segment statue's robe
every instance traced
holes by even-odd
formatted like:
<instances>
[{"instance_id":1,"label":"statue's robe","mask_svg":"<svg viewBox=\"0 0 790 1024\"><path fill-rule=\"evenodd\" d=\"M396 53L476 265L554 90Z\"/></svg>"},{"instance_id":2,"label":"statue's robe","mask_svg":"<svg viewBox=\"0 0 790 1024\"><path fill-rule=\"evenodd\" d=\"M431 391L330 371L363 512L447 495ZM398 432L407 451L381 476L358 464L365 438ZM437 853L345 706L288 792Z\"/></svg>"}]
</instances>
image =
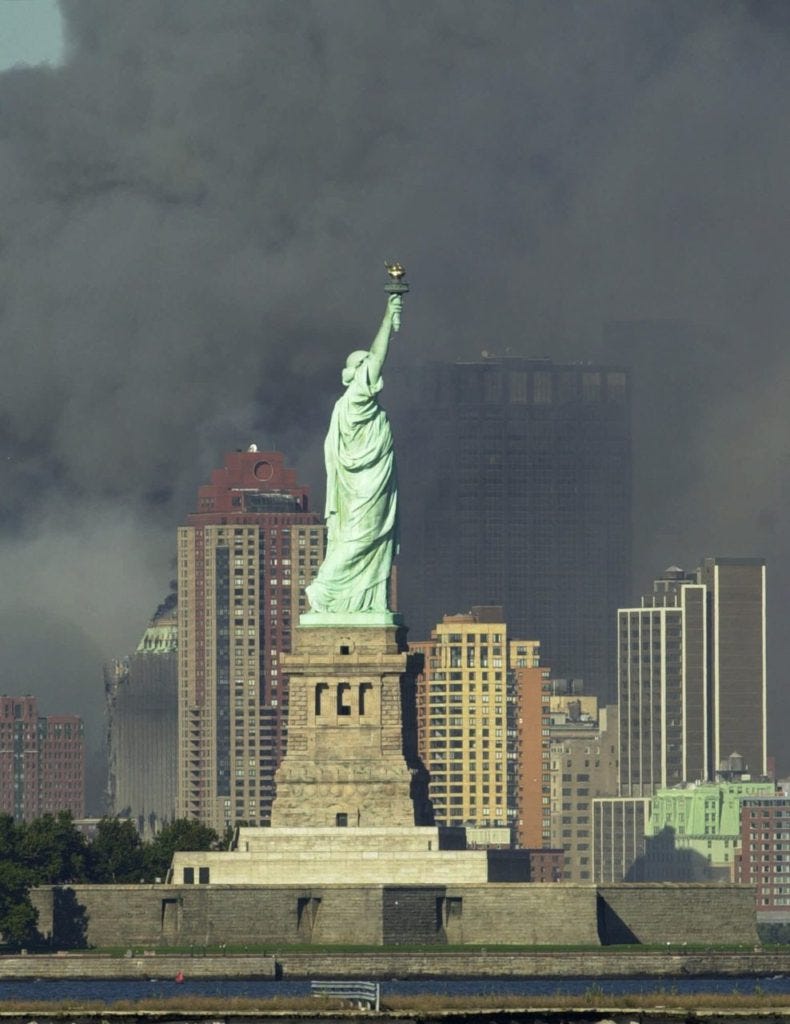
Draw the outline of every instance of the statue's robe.
<instances>
[{"instance_id":1,"label":"statue's robe","mask_svg":"<svg viewBox=\"0 0 790 1024\"><path fill-rule=\"evenodd\" d=\"M327 554L316 578L307 590L312 610L319 612L387 611L387 585L398 541L397 480L393 442L388 418L375 397L383 385L380 373L372 380L367 358L357 367L345 393L335 404L324 448L327 474L326 516L328 532Z\"/></svg>"}]
</instances>

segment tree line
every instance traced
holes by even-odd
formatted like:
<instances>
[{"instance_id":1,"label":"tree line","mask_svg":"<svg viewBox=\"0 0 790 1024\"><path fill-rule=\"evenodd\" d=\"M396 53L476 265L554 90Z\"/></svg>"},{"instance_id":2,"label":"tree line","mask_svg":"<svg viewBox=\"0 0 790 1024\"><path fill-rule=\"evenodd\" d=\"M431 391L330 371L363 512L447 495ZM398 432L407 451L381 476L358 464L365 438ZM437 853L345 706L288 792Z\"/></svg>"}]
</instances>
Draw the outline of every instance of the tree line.
<instances>
[{"instance_id":1,"label":"tree line","mask_svg":"<svg viewBox=\"0 0 790 1024\"><path fill-rule=\"evenodd\" d=\"M222 843L214 830L191 820L177 820L163 827L151 841L143 842L132 821L106 817L99 821L94 835L89 840L75 825L69 812L61 812L56 816L48 814L28 822L15 821L10 815L0 813L0 933L5 944L14 947L35 944L37 937L37 912L29 897L31 888L41 885L131 883L165 881L174 852L183 850L198 851L227 848L229 836L225 834Z\"/></svg>"}]
</instances>

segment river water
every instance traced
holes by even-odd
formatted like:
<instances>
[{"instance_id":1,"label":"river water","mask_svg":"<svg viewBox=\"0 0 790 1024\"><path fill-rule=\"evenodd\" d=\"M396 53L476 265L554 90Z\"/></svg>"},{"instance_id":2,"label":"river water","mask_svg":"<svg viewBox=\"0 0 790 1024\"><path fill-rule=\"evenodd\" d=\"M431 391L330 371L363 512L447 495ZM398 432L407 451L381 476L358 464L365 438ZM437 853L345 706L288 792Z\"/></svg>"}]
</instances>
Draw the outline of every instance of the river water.
<instances>
[{"instance_id":1,"label":"river water","mask_svg":"<svg viewBox=\"0 0 790 1024\"><path fill-rule=\"evenodd\" d=\"M390 979L382 981L382 999L393 995L432 994L461 996L522 996L534 1003L541 995L597 993L598 1001L605 1002L605 995L637 993L751 993L790 994L790 975L759 978L680 978L663 980L654 977L619 979L566 978L560 979L500 978L436 978ZM188 972L184 982L133 980L33 980L0 982L0 1009L3 1001L99 1001L108 1005L121 1000L164 999L195 996L237 997L252 998L264 1002L268 997L309 996L309 980L213 979L189 979Z\"/></svg>"}]
</instances>

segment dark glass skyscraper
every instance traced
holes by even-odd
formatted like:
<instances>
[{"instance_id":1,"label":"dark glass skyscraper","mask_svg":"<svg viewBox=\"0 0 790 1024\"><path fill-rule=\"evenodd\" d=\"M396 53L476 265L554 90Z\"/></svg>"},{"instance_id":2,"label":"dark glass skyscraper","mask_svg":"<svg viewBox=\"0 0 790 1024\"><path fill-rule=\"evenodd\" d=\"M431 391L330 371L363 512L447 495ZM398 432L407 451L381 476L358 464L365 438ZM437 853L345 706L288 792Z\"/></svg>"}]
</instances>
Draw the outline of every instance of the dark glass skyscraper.
<instances>
[{"instance_id":1,"label":"dark glass skyscraper","mask_svg":"<svg viewBox=\"0 0 790 1024\"><path fill-rule=\"evenodd\" d=\"M734 753L739 754L753 775L766 775L768 771L767 736L766 605L766 566L763 558L736 558L706 557L698 570L699 581L706 585L708 593L708 630L710 659L709 670L712 717L710 736L713 764L716 769Z\"/></svg>"},{"instance_id":2,"label":"dark glass skyscraper","mask_svg":"<svg viewBox=\"0 0 790 1024\"><path fill-rule=\"evenodd\" d=\"M543 657L557 675L584 676L587 691L613 703L616 691L615 644L616 609L624 604L629 590L631 471L628 373L621 367L492 357L478 363L433 364L421 369L413 395L416 406L396 424L405 544L399 566L399 602L414 636L424 636L443 615L481 604L502 604L511 634L540 641Z\"/></svg>"}]
</instances>

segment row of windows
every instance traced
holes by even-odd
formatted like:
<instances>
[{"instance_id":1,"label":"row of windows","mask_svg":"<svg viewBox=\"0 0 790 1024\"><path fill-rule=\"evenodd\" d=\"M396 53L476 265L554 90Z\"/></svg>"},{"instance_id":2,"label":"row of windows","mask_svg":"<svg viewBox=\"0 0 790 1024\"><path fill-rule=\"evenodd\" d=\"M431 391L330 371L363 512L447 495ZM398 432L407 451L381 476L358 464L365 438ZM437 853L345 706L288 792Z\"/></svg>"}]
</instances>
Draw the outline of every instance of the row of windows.
<instances>
[{"instance_id":1,"label":"row of windows","mask_svg":"<svg viewBox=\"0 0 790 1024\"><path fill-rule=\"evenodd\" d=\"M481 633L479 634L466 634L466 643L471 644L487 644L489 641L489 633ZM463 642L463 634L448 634L437 639L442 643L459 644ZM495 644L501 644L504 636L500 633L493 633L491 636L491 642ZM438 649L434 647L431 652L436 654Z\"/></svg>"},{"instance_id":2,"label":"row of windows","mask_svg":"<svg viewBox=\"0 0 790 1024\"><path fill-rule=\"evenodd\" d=\"M350 683L342 682L337 685L334 702L334 708L336 715L343 717L351 716L353 710L351 701L352 695L352 689ZM316 716L328 713L330 707L329 700L329 684L322 682L315 685L314 706L314 712ZM357 711L360 717L366 715L366 702L374 686L369 682L359 683L357 701Z\"/></svg>"}]
</instances>

